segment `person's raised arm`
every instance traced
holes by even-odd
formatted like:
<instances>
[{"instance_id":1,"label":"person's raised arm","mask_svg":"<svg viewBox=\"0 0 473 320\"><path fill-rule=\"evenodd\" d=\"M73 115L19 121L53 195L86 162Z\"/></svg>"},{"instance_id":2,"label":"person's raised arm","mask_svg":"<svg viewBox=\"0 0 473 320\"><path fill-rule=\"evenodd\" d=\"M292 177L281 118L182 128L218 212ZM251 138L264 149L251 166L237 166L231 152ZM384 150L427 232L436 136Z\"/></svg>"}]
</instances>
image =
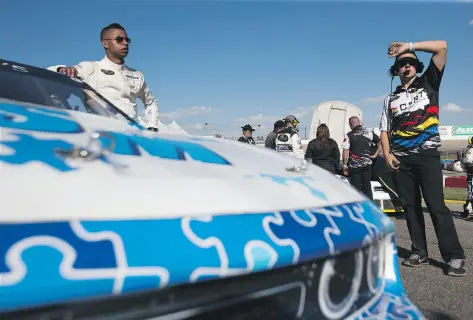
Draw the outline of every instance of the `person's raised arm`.
<instances>
[{"instance_id":1,"label":"person's raised arm","mask_svg":"<svg viewBox=\"0 0 473 320\"><path fill-rule=\"evenodd\" d=\"M446 41L442 40L434 40L432 41L410 42L395 42L391 43L388 53L390 58L399 56L399 55L409 51L419 51L432 53L431 61L428 66L423 75L432 86L434 89L439 90L440 85L446 63L447 57L448 45Z\"/></svg>"}]
</instances>

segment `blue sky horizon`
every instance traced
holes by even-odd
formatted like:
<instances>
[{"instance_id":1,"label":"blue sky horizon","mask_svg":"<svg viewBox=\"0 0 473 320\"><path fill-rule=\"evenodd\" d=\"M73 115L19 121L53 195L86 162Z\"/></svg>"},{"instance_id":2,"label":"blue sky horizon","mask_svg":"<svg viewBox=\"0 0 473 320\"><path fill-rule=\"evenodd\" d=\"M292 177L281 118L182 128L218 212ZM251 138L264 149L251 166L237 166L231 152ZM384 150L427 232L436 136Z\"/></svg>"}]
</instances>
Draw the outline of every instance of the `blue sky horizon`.
<instances>
[{"instance_id":1,"label":"blue sky horizon","mask_svg":"<svg viewBox=\"0 0 473 320\"><path fill-rule=\"evenodd\" d=\"M41 67L59 64L73 65L81 61L101 59L104 55L99 38L100 29L115 21L123 25L133 40L126 63L144 73L146 81L159 102L162 122L166 124L174 120L192 134L209 134L240 135L242 126L248 123L255 127L260 126L254 135L265 135L271 130L273 122L291 113L300 118L302 134L306 125L309 131L313 108L324 101L342 100L362 108L364 125L378 127L384 98L390 91L390 79L386 73L393 61L385 54L391 41L447 40L449 44L448 59L440 92L440 125L473 125L473 62L472 58L473 1L364 1L179 1L123 0L67 2L54 0L35 2L24 0L5 0L0 11L0 29L5 30L0 48L0 57ZM427 66L431 54L419 53L419 57ZM395 78L393 87L400 81Z\"/></svg>"}]
</instances>

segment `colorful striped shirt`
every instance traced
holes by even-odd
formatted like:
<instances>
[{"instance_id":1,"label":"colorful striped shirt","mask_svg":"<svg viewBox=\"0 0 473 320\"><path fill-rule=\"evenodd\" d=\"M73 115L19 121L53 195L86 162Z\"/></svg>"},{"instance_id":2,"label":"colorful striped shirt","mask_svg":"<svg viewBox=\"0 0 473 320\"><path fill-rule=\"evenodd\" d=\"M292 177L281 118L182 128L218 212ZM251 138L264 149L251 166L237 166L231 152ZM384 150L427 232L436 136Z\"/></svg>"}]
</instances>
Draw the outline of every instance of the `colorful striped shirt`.
<instances>
[{"instance_id":1,"label":"colorful striped shirt","mask_svg":"<svg viewBox=\"0 0 473 320\"><path fill-rule=\"evenodd\" d=\"M391 152L396 156L404 156L430 149L437 148L441 146L440 134L438 129L439 123L439 89L445 67L440 71L431 59L428 67L422 76L416 78L407 90L398 85L395 91L386 97L384 104L384 109L381 117L380 130L388 132L390 138Z\"/></svg>"}]
</instances>

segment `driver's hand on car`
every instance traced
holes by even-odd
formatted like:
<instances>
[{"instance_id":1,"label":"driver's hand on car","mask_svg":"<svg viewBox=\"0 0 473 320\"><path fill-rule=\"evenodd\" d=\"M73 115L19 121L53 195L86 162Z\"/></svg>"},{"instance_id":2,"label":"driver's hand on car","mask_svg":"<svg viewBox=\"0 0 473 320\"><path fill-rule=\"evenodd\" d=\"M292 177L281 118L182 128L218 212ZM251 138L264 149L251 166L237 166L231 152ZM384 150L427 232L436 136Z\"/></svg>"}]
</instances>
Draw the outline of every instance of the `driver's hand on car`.
<instances>
[{"instance_id":1,"label":"driver's hand on car","mask_svg":"<svg viewBox=\"0 0 473 320\"><path fill-rule=\"evenodd\" d=\"M77 77L78 73L76 69L73 67L60 67L62 68L58 68L58 72L62 73L70 77L74 77L73 78Z\"/></svg>"},{"instance_id":2,"label":"driver's hand on car","mask_svg":"<svg viewBox=\"0 0 473 320\"><path fill-rule=\"evenodd\" d=\"M399 162L395 156L391 154L387 154L386 156L385 154L385 160L388 167L393 171L399 171Z\"/></svg>"}]
</instances>

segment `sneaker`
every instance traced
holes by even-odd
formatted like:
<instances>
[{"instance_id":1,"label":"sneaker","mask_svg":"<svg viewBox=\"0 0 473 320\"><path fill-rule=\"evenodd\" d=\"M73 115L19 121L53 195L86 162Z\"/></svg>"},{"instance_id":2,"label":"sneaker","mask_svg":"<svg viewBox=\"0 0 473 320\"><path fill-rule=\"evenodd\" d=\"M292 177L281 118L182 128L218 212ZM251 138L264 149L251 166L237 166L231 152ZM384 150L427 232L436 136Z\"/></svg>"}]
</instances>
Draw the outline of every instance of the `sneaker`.
<instances>
[{"instance_id":1,"label":"sneaker","mask_svg":"<svg viewBox=\"0 0 473 320\"><path fill-rule=\"evenodd\" d=\"M461 276L466 275L465 261L462 259L452 259L448 264L449 266L448 271L448 275L453 276Z\"/></svg>"},{"instance_id":2,"label":"sneaker","mask_svg":"<svg viewBox=\"0 0 473 320\"><path fill-rule=\"evenodd\" d=\"M472 203L468 202L463 205L463 212L460 213L461 218L462 218L466 219L470 217L470 213L471 214L473 210L472 209L471 204Z\"/></svg>"},{"instance_id":3,"label":"sneaker","mask_svg":"<svg viewBox=\"0 0 473 320\"><path fill-rule=\"evenodd\" d=\"M414 267L418 267L423 264L428 264L428 257L423 257L423 259L420 255L416 254L411 254L408 258L404 259L402 263L404 265Z\"/></svg>"}]
</instances>

